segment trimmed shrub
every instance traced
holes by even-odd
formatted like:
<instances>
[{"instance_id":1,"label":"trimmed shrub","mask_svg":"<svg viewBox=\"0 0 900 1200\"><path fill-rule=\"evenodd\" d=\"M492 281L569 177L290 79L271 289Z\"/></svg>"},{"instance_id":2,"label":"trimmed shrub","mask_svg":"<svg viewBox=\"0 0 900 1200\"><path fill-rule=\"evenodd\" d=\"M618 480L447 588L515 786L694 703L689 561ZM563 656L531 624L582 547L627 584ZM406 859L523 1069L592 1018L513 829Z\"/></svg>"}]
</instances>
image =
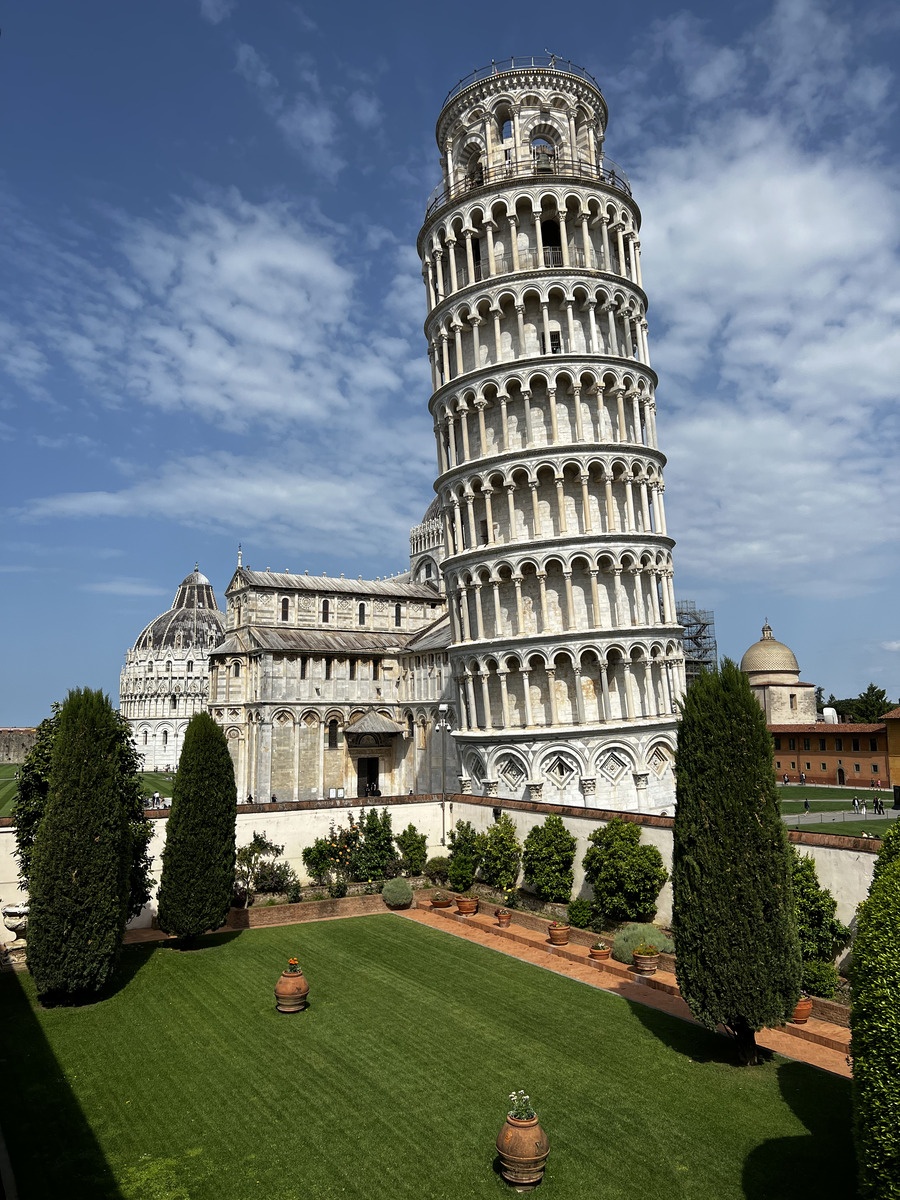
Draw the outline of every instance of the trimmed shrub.
<instances>
[{"instance_id":1,"label":"trimmed shrub","mask_svg":"<svg viewBox=\"0 0 900 1200\"><path fill-rule=\"evenodd\" d=\"M900 859L900 820L895 820L883 836L881 848L876 858L873 874L873 885L883 871L894 862Z\"/></svg>"},{"instance_id":2,"label":"trimmed shrub","mask_svg":"<svg viewBox=\"0 0 900 1200\"><path fill-rule=\"evenodd\" d=\"M294 873L288 864L284 862L277 862L265 861L261 865L256 877L255 886L257 892L264 893L288 894L296 880Z\"/></svg>"},{"instance_id":3,"label":"trimmed shrub","mask_svg":"<svg viewBox=\"0 0 900 1200\"><path fill-rule=\"evenodd\" d=\"M590 901L582 898L577 898L569 902L567 913L567 917L569 924L578 928L587 928L591 922L592 916L592 906Z\"/></svg>"},{"instance_id":4,"label":"trimmed shrub","mask_svg":"<svg viewBox=\"0 0 900 1200\"><path fill-rule=\"evenodd\" d=\"M829 961L810 960L803 963L802 976L802 989L810 995L825 999L832 999L835 995L839 981L838 971L833 962Z\"/></svg>"},{"instance_id":5,"label":"trimmed shrub","mask_svg":"<svg viewBox=\"0 0 900 1200\"><path fill-rule=\"evenodd\" d=\"M317 838L311 847L304 848L301 855L304 865L311 880L316 883L323 885L328 881L331 868L331 854L328 842L323 838Z\"/></svg>"},{"instance_id":6,"label":"trimmed shrub","mask_svg":"<svg viewBox=\"0 0 900 1200\"><path fill-rule=\"evenodd\" d=\"M472 887L475 875L475 867L470 857L464 853L459 853L451 858L448 874L449 887L456 892L466 892Z\"/></svg>"},{"instance_id":7,"label":"trimmed shrub","mask_svg":"<svg viewBox=\"0 0 900 1200\"><path fill-rule=\"evenodd\" d=\"M393 838L400 852L402 869L407 874L416 876L422 874L427 858L427 836L419 831L411 822L407 828Z\"/></svg>"},{"instance_id":8,"label":"trimmed shrub","mask_svg":"<svg viewBox=\"0 0 900 1200\"><path fill-rule=\"evenodd\" d=\"M449 857L443 856L435 856L426 861L423 873L437 885L446 885L448 881L448 874L450 861Z\"/></svg>"},{"instance_id":9,"label":"trimmed shrub","mask_svg":"<svg viewBox=\"0 0 900 1200\"><path fill-rule=\"evenodd\" d=\"M643 943L654 945L660 953L673 954L676 946L670 937L654 925L645 923L630 923L616 933L612 948L612 957L622 963L629 964L633 963L633 952Z\"/></svg>"},{"instance_id":10,"label":"trimmed shrub","mask_svg":"<svg viewBox=\"0 0 900 1200\"><path fill-rule=\"evenodd\" d=\"M543 824L532 828L525 840L523 866L525 880L532 885L539 898L548 902L566 903L570 899L574 876L572 868L577 843L575 837L567 831L561 818L555 814L548 814Z\"/></svg>"},{"instance_id":11,"label":"trimmed shrub","mask_svg":"<svg viewBox=\"0 0 900 1200\"><path fill-rule=\"evenodd\" d=\"M868 898L860 907L852 970L851 1045L853 1068L854 1130L859 1176L859 1194L867 1200L896 1200L900 1195L900 1142L897 1131L900 1127L900 862L894 861L884 866L873 881Z\"/></svg>"},{"instance_id":12,"label":"trimmed shrub","mask_svg":"<svg viewBox=\"0 0 900 1200\"><path fill-rule=\"evenodd\" d=\"M477 872L482 860L484 835L478 834L471 822L458 820L455 825L450 831L447 838L450 849L449 856L451 863L456 856L463 855L471 861L474 872Z\"/></svg>"},{"instance_id":13,"label":"trimmed shrub","mask_svg":"<svg viewBox=\"0 0 900 1200\"><path fill-rule=\"evenodd\" d=\"M656 914L658 895L668 878L660 852L652 845L640 845L641 827L615 816L606 826L591 833L588 840L593 843L584 856L583 863L586 878L593 888L596 910L609 921L651 921Z\"/></svg>"},{"instance_id":14,"label":"trimmed shrub","mask_svg":"<svg viewBox=\"0 0 900 1200\"><path fill-rule=\"evenodd\" d=\"M407 879L396 877L386 881L382 890L381 895L388 907L397 909L410 907L413 897L413 890Z\"/></svg>"},{"instance_id":15,"label":"trimmed shrub","mask_svg":"<svg viewBox=\"0 0 900 1200\"><path fill-rule=\"evenodd\" d=\"M673 933L677 949L677 976L680 990L695 1019L707 1029L723 1024L736 1040L736 1058L742 1066L759 1062L755 1032L782 1024L797 1002L800 992L801 962L792 883L793 855L781 815L773 768L773 746L763 711L736 663L725 658L720 669L702 672L683 698L675 764L677 798L673 834Z\"/></svg>"},{"instance_id":16,"label":"trimmed shrub","mask_svg":"<svg viewBox=\"0 0 900 1200\"><path fill-rule=\"evenodd\" d=\"M517 837L515 824L507 813L502 813L496 823L490 826L481 839L482 860L480 870L481 879L490 886L506 890L514 887L518 878L522 849Z\"/></svg>"},{"instance_id":17,"label":"trimmed shrub","mask_svg":"<svg viewBox=\"0 0 900 1200\"><path fill-rule=\"evenodd\" d=\"M279 857L283 852L285 846L275 844L268 839L265 832L253 831L251 841L236 850L234 870L234 890L235 900L242 905L248 906L252 904L254 893L258 890L257 881L261 873L271 866L269 860Z\"/></svg>"},{"instance_id":18,"label":"trimmed shrub","mask_svg":"<svg viewBox=\"0 0 900 1200\"><path fill-rule=\"evenodd\" d=\"M186 729L180 761L173 788L172 808L167 827L158 904L159 929L189 940L224 924L232 901L235 876L235 819L237 796L233 764L224 733L209 713L199 712L191 718ZM281 893L288 885L265 886L256 878L256 889ZM288 878L293 873L285 866Z\"/></svg>"},{"instance_id":19,"label":"trimmed shrub","mask_svg":"<svg viewBox=\"0 0 900 1200\"><path fill-rule=\"evenodd\" d=\"M28 962L38 993L45 1002L79 999L100 992L112 973L119 954L127 916L132 849L128 803L132 784L140 786L124 774L120 751L120 722L108 699L101 691L72 690L61 708L53 747L46 807L37 830L30 861L30 906L28 936Z\"/></svg>"},{"instance_id":20,"label":"trimmed shrub","mask_svg":"<svg viewBox=\"0 0 900 1200\"><path fill-rule=\"evenodd\" d=\"M359 826L361 841L357 854L351 864L351 878L358 881L384 877L388 874L386 868L388 861L395 858L394 841L391 816L387 809L382 809L380 813L374 808L360 811Z\"/></svg>"}]
</instances>

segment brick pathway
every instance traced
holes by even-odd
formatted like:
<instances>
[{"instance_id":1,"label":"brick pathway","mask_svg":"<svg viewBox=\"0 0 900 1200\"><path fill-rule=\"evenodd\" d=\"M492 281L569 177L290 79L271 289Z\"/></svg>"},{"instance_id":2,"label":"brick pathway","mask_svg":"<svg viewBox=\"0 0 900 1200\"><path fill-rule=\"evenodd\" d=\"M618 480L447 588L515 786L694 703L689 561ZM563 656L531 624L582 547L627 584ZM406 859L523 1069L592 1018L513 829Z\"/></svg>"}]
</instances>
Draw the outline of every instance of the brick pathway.
<instances>
[{"instance_id":1,"label":"brick pathway","mask_svg":"<svg viewBox=\"0 0 900 1200\"><path fill-rule=\"evenodd\" d=\"M422 907L402 912L403 917L432 927L636 1002L665 1012L693 1023L688 1007L682 999L674 975L659 970L653 977L636 977L633 969L611 959L604 962L591 960L587 948L569 943L567 947L552 947L543 933L516 925L501 931L492 915L479 914L465 918L450 910L435 910ZM805 1025L789 1024L780 1029L757 1033L757 1043L782 1055L848 1078L852 1075L848 1063L850 1030L810 1018Z\"/></svg>"}]
</instances>

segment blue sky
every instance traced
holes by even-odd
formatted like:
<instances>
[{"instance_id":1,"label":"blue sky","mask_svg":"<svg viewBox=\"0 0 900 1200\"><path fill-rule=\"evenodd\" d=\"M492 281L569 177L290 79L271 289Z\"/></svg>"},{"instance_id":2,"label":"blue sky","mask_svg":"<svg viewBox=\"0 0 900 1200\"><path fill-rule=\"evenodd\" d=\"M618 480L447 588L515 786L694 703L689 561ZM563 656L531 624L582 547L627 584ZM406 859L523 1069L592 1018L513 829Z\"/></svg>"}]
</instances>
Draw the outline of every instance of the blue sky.
<instances>
[{"instance_id":1,"label":"blue sky","mask_svg":"<svg viewBox=\"0 0 900 1200\"><path fill-rule=\"evenodd\" d=\"M666 509L676 546L676 592L715 610L720 652L740 657L766 618L799 656L804 678L840 695L857 693L872 679L900 698L898 406L900 288L896 6L781 0L769 9L755 5L480 6L477 10L399 3L305 7L282 0L34 0L4 13L0 51L3 123L0 324L3 652L0 725L34 724L71 685L101 686L115 697L124 652L198 559L223 604L239 541L250 567L371 576L405 570L408 530L429 504L435 470L424 337L424 294L414 249L426 197L440 176L433 126L446 91L473 68L512 54L552 52L583 64L599 79L611 111L606 150L629 174L644 217L642 240L661 445L668 455Z\"/></svg>"}]
</instances>

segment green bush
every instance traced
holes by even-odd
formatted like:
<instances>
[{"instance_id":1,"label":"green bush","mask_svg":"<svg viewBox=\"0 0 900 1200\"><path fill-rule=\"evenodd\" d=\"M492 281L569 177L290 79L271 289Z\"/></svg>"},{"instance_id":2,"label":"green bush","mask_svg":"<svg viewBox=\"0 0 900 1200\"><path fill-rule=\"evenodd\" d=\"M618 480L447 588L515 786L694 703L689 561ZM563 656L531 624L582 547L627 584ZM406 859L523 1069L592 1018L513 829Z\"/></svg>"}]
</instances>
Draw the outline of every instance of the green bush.
<instances>
[{"instance_id":1,"label":"green bush","mask_svg":"<svg viewBox=\"0 0 900 1200\"><path fill-rule=\"evenodd\" d=\"M839 978L837 969L832 961L810 960L803 962L802 987L804 991L811 995L824 999L832 999L835 995L838 986Z\"/></svg>"},{"instance_id":2,"label":"green bush","mask_svg":"<svg viewBox=\"0 0 900 1200\"><path fill-rule=\"evenodd\" d=\"M448 881L448 875L450 859L445 856L435 856L426 861L423 873L437 885L446 885Z\"/></svg>"},{"instance_id":3,"label":"green bush","mask_svg":"<svg viewBox=\"0 0 900 1200\"><path fill-rule=\"evenodd\" d=\"M884 870L900 857L900 820L895 820L883 837L881 848L877 856L873 873L873 884Z\"/></svg>"},{"instance_id":4,"label":"green bush","mask_svg":"<svg viewBox=\"0 0 900 1200\"><path fill-rule=\"evenodd\" d=\"M867 1200L896 1200L900 1195L900 1142L897 1131L900 1127L900 862L894 861L881 868L871 887L868 899L860 906L852 969L851 1046L853 1070L854 1128L859 1176L859 1194Z\"/></svg>"},{"instance_id":5,"label":"green bush","mask_svg":"<svg viewBox=\"0 0 900 1200\"><path fill-rule=\"evenodd\" d=\"M380 813L374 808L360 811L358 827L361 839L357 852L352 858L349 878L358 881L386 877L388 861L395 858L391 817L387 809L382 809Z\"/></svg>"},{"instance_id":6,"label":"green bush","mask_svg":"<svg viewBox=\"0 0 900 1200\"><path fill-rule=\"evenodd\" d=\"M416 876L422 874L427 858L427 838L425 834L418 831L411 822L407 828L397 835L394 839L401 856L402 869L406 874Z\"/></svg>"},{"instance_id":7,"label":"green bush","mask_svg":"<svg viewBox=\"0 0 900 1200\"><path fill-rule=\"evenodd\" d=\"M581 898L577 898L569 902L567 913L567 918L570 925L583 929L588 927L592 918L592 907L591 902L586 899Z\"/></svg>"},{"instance_id":8,"label":"green bush","mask_svg":"<svg viewBox=\"0 0 900 1200\"><path fill-rule=\"evenodd\" d=\"M814 858L799 854L793 846L792 879L797 930L803 962L827 962L833 960L837 953L850 943L851 930L835 918L837 903L829 891L819 885Z\"/></svg>"},{"instance_id":9,"label":"green bush","mask_svg":"<svg viewBox=\"0 0 900 1200\"><path fill-rule=\"evenodd\" d=\"M457 853L450 861L448 876L449 885L454 892L467 892L473 884L475 875L475 869L472 859L464 853Z\"/></svg>"},{"instance_id":10,"label":"green bush","mask_svg":"<svg viewBox=\"0 0 900 1200\"><path fill-rule=\"evenodd\" d=\"M463 855L470 860L473 866L473 871L477 872L482 860L484 835L478 834L471 822L458 820L447 836L450 849L449 855L451 863L456 856Z\"/></svg>"},{"instance_id":11,"label":"green bush","mask_svg":"<svg viewBox=\"0 0 900 1200\"><path fill-rule=\"evenodd\" d=\"M640 845L641 827L615 816L605 827L596 830L588 837L592 845L584 855L583 864L586 878L593 888L596 910L610 921L651 921L657 910L656 899L669 876L657 847Z\"/></svg>"},{"instance_id":12,"label":"green bush","mask_svg":"<svg viewBox=\"0 0 900 1200\"><path fill-rule=\"evenodd\" d=\"M539 898L548 902L567 903L570 897L574 878L572 867L577 843L575 837L567 831L561 818L555 814L548 814L543 824L533 828L526 837L523 858L524 879L532 885Z\"/></svg>"},{"instance_id":13,"label":"green bush","mask_svg":"<svg viewBox=\"0 0 900 1200\"><path fill-rule=\"evenodd\" d=\"M246 846L238 848L235 857L234 874L235 878L234 885L235 898L242 904L248 906L252 903L255 892L261 890L257 885L257 881L263 872L268 872L272 865L270 860L278 858L283 852L285 846L275 844L268 839L265 832L254 831L251 840Z\"/></svg>"},{"instance_id":14,"label":"green bush","mask_svg":"<svg viewBox=\"0 0 900 1200\"><path fill-rule=\"evenodd\" d=\"M629 965L633 962L633 952L643 943L654 945L660 953L673 954L675 949L673 941L661 930L652 924L642 923L630 923L616 933L612 949L612 958Z\"/></svg>"},{"instance_id":15,"label":"green bush","mask_svg":"<svg viewBox=\"0 0 900 1200\"><path fill-rule=\"evenodd\" d=\"M515 824L508 814L502 812L497 822L490 826L481 839L482 858L480 871L482 880L490 886L503 890L507 890L514 887L518 878L522 849L517 837Z\"/></svg>"},{"instance_id":16,"label":"green bush","mask_svg":"<svg viewBox=\"0 0 900 1200\"><path fill-rule=\"evenodd\" d=\"M328 885L328 893L330 897L338 899L346 897L348 890L348 885L345 879L338 879Z\"/></svg>"},{"instance_id":17,"label":"green bush","mask_svg":"<svg viewBox=\"0 0 900 1200\"><path fill-rule=\"evenodd\" d=\"M407 879L397 877L386 880L381 894L388 908L406 908L411 905L413 897L413 890Z\"/></svg>"},{"instance_id":18,"label":"green bush","mask_svg":"<svg viewBox=\"0 0 900 1200\"><path fill-rule=\"evenodd\" d=\"M317 838L311 847L303 848L302 853L302 858L309 877L314 883L323 884L327 882L331 868L331 857L328 842L323 838Z\"/></svg>"}]
</instances>

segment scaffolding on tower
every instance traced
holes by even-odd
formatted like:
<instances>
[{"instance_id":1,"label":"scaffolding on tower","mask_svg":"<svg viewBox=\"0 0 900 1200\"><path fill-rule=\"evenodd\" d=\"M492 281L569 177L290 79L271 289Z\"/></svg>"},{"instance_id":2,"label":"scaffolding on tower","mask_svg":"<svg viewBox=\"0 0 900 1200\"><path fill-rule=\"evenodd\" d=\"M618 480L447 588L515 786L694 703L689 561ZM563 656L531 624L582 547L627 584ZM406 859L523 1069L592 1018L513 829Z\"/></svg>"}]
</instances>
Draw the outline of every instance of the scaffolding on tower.
<instances>
[{"instance_id":1,"label":"scaffolding on tower","mask_svg":"<svg viewBox=\"0 0 900 1200\"><path fill-rule=\"evenodd\" d=\"M676 601L676 611L678 623L683 626L683 643L685 658L686 683L688 687L704 672L717 667L717 647L715 633L714 614L712 610L698 609L695 602L687 600Z\"/></svg>"}]
</instances>

